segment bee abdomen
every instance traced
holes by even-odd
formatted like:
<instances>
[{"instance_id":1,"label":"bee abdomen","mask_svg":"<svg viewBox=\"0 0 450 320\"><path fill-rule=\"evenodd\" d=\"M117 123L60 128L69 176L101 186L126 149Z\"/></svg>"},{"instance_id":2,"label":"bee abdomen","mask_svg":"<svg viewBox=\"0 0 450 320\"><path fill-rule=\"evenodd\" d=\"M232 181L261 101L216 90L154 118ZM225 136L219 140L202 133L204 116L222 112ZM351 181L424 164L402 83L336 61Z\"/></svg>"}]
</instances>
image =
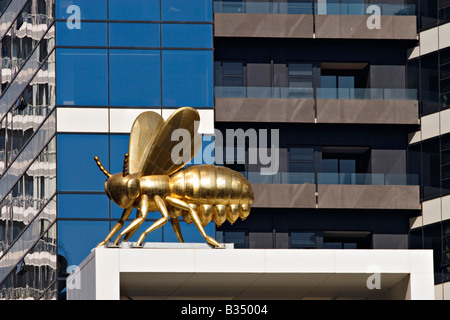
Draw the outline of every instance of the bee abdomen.
<instances>
[{"instance_id":1,"label":"bee abdomen","mask_svg":"<svg viewBox=\"0 0 450 320\"><path fill-rule=\"evenodd\" d=\"M226 220L233 224L240 216L243 220L250 214L250 207L253 201L253 193L250 183L239 173L228 168L209 165L199 165L197 166L191 166L173 175L170 180L170 184L171 196L184 200L192 206L195 206L203 225L207 224L212 220L219 226Z\"/></svg>"}]
</instances>

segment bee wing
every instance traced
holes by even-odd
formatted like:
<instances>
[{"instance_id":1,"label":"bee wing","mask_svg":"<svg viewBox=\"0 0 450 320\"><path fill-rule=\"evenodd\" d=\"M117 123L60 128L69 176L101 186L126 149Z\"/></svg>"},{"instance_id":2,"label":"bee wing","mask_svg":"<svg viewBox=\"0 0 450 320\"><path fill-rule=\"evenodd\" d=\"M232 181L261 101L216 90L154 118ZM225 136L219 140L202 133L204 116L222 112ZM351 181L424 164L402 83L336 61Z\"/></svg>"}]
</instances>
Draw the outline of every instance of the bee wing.
<instances>
[{"instance_id":1,"label":"bee wing","mask_svg":"<svg viewBox=\"0 0 450 320\"><path fill-rule=\"evenodd\" d=\"M144 152L144 156L140 159L139 172L143 175L169 175L180 169L195 156L201 147L201 137L197 130L200 117L198 113L194 108L186 107L179 109L172 114L166 121L155 137L148 149L148 153ZM190 156L189 161L182 161L182 155L176 154L172 160L172 148L181 143L184 150L190 150ZM185 129L189 134L189 141L184 141L187 139L172 141L172 133L178 129Z\"/></svg>"},{"instance_id":2,"label":"bee wing","mask_svg":"<svg viewBox=\"0 0 450 320\"><path fill-rule=\"evenodd\" d=\"M142 157L146 158L146 153L148 153L152 144L153 144L154 139L164 124L164 120L157 112L148 111L140 114L135 120L132 126L129 143L129 173L139 173L139 164Z\"/></svg>"}]
</instances>

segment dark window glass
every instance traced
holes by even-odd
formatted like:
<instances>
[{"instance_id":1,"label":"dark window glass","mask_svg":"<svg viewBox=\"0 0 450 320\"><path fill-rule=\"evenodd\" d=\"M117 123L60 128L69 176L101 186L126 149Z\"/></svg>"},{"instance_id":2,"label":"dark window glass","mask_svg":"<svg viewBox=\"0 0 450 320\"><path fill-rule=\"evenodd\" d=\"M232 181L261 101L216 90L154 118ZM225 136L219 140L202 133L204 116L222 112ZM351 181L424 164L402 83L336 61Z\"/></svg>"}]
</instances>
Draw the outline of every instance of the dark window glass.
<instances>
[{"instance_id":1,"label":"dark window glass","mask_svg":"<svg viewBox=\"0 0 450 320\"><path fill-rule=\"evenodd\" d=\"M367 231L323 231L323 248L332 249L368 249L372 248L372 233Z\"/></svg>"},{"instance_id":2,"label":"dark window glass","mask_svg":"<svg viewBox=\"0 0 450 320\"><path fill-rule=\"evenodd\" d=\"M441 227L441 223L433 225L424 227L423 230L424 242L424 249L433 249L434 273L435 283L442 283L442 270L441 266L442 260L442 248Z\"/></svg>"},{"instance_id":3,"label":"dark window glass","mask_svg":"<svg viewBox=\"0 0 450 320\"><path fill-rule=\"evenodd\" d=\"M312 232L290 232L289 239L290 244L290 248L315 248L316 246L316 233Z\"/></svg>"},{"instance_id":4,"label":"dark window glass","mask_svg":"<svg viewBox=\"0 0 450 320\"><path fill-rule=\"evenodd\" d=\"M420 14L420 30L423 30L431 28L437 26L438 22L438 0L429 0L425 1L421 1L419 2L420 8L419 10Z\"/></svg>"},{"instance_id":5,"label":"dark window glass","mask_svg":"<svg viewBox=\"0 0 450 320\"><path fill-rule=\"evenodd\" d=\"M313 65L305 63L288 63L288 94L287 98L313 98Z\"/></svg>"},{"instance_id":6,"label":"dark window glass","mask_svg":"<svg viewBox=\"0 0 450 320\"><path fill-rule=\"evenodd\" d=\"M289 183L315 183L315 169L314 152L314 148L291 147L289 150Z\"/></svg>"},{"instance_id":7,"label":"dark window glass","mask_svg":"<svg viewBox=\"0 0 450 320\"><path fill-rule=\"evenodd\" d=\"M292 161L314 161L314 148L290 148L289 151L289 159Z\"/></svg>"},{"instance_id":8,"label":"dark window glass","mask_svg":"<svg viewBox=\"0 0 450 320\"><path fill-rule=\"evenodd\" d=\"M423 199L429 199L440 195L440 154L440 150L439 139L434 139L423 142L422 146L421 177L421 183L422 187Z\"/></svg>"},{"instance_id":9,"label":"dark window glass","mask_svg":"<svg viewBox=\"0 0 450 320\"><path fill-rule=\"evenodd\" d=\"M421 59L421 89L420 96L422 105L421 106L421 111L422 115L423 115L439 111L439 75L438 54L434 53L425 57Z\"/></svg>"},{"instance_id":10,"label":"dark window glass","mask_svg":"<svg viewBox=\"0 0 450 320\"><path fill-rule=\"evenodd\" d=\"M439 24L441 24L441 25L445 23L450 22L450 2L447 0L440 0L439 3Z\"/></svg>"},{"instance_id":11,"label":"dark window glass","mask_svg":"<svg viewBox=\"0 0 450 320\"><path fill-rule=\"evenodd\" d=\"M423 247L423 239L422 232L422 228L418 228L420 229L415 229L410 231L409 234L409 248L412 249L422 249Z\"/></svg>"},{"instance_id":12,"label":"dark window glass","mask_svg":"<svg viewBox=\"0 0 450 320\"><path fill-rule=\"evenodd\" d=\"M245 231L224 231L223 234L223 242L226 243L234 243L234 247L237 248L246 248L248 247L247 242L247 232Z\"/></svg>"}]
</instances>

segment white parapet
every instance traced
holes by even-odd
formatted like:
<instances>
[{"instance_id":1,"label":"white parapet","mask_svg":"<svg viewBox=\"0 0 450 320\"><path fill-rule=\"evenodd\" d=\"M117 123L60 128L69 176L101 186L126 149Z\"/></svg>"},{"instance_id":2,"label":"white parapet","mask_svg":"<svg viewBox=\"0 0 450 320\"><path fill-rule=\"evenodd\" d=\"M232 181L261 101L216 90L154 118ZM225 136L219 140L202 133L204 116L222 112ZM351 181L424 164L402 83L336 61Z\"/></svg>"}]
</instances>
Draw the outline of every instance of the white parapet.
<instances>
[{"instance_id":1,"label":"white parapet","mask_svg":"<svg viewBox=\"0 0 450 320\"><path fill-rule=\"evenodd\" d=\"M244 299L248 300L271 299L407 299L417 300L434 299L433 250L344 250L272 249L234 249L231 245L224 249L211 249L207 244L192 244L146 243L143 248L135 248L128 243L118 248L111 247L94 249L91 253L67 279L67 300L165 299Z\"/></svg>"}]
</instances>

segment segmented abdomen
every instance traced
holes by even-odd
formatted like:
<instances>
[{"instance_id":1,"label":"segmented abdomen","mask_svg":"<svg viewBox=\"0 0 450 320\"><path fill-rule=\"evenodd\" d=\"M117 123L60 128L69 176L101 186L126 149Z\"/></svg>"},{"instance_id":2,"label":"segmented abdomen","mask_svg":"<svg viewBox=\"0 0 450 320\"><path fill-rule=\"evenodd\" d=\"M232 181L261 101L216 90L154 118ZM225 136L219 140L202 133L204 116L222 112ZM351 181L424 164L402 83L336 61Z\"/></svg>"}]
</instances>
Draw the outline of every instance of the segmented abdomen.
<instances>
[{"instance_id":1,"label":"segmented abdomen","mask_svg":"<svg viewBox=\"0 0 450 320\"><path fill-rule=\"evenodd\" d=\"M174 174L170 179L170 184L171 196L184 200L196 210L204 226L212 220L219 226L226 220L233 224L239 216L244 219L250 214L250 205L252 204L254 197L250 183L242 175L235 171L225 167L206 165L199 165L195 166L191 166ZM183 211L183 218L190 223L190 217Z\"/></svg>"}]
</instances>

